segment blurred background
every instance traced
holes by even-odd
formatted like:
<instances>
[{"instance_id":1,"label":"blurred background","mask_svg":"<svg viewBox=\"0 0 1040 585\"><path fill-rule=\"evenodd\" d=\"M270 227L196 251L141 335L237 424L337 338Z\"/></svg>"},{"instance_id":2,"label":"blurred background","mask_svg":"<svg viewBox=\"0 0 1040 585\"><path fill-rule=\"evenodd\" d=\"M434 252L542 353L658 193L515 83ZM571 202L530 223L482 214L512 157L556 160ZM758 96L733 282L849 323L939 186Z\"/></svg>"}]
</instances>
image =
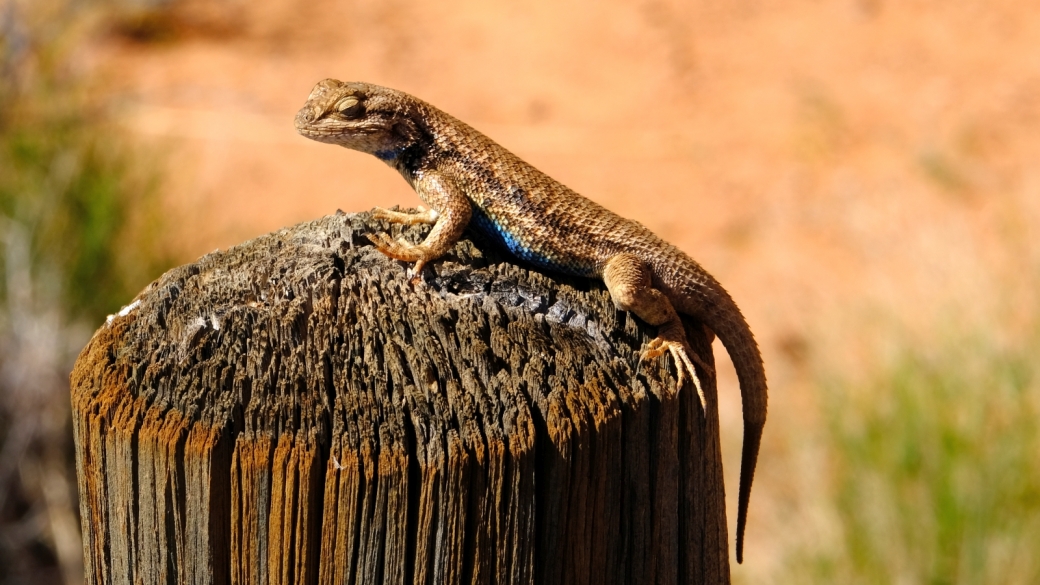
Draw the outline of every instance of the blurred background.
<instances>
[{"instance_id":1,"label":"blurred background","mask_svg":"<svg viewBox=\"0 0 1040 585\"><path fill-rule=\"evenodd\" d=\"M67 381L72 362L95 328L167 268L286 225L342 210L419 203L404 180L373 158L298 138L291 121L315 82L326 77L374 82L408 91L463 119L562 182L679 245L722 281L743 309L762 346L771 388L770 412L751 508L744 565L733 568L735 583L1037 583L1040 579L1040 140L1040 15L1029 3L1006 0L691 0L513 2L376 0L0 0L0 583L78 583L82 566ZM732 528L742 427L736 377L717 344L724 457Z\"/></svg>"}]
</instances>

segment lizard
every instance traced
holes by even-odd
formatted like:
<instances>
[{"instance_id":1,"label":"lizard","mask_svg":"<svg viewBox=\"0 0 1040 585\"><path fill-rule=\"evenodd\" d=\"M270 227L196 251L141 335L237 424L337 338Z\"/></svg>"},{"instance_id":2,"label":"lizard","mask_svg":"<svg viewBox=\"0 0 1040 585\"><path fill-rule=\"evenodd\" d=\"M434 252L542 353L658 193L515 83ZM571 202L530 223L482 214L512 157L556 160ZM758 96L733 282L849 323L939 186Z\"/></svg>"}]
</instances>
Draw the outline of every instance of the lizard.
<instances>
[{"instance_id":1,"label":"lizard","mask_svg":"<svg viewBox=\"0 0 1040 585\"><path fill-rule=\"evenodd\" d=\"M713 374L690 348L678 313L695 317L722 341L737 371L742 401L744 429L738 499L736 558L742 564L747 511L767 410L767 386L760 351L751 331L735 302L717 281L693 259L640 224L621 217L554 180L465 123L405 92L366 83L326 79L316 84L294 119L297 132L307 138L372 154L399 172L427 206L411 212L375 208L372 216L395 223L433 225L420 244L393 239L385 233L367 235L377 249L391 258L413 263L412 281L417 280L424 265L444 255L470 225L515 257L538 268L576 276L602 279L617 309L632 312L657 330L657 337L646 345L640 360L671 354L677 366L677 390L689 375L697 389L702 409L707 409L694 364Z\"/></svg>"}]
</instances>

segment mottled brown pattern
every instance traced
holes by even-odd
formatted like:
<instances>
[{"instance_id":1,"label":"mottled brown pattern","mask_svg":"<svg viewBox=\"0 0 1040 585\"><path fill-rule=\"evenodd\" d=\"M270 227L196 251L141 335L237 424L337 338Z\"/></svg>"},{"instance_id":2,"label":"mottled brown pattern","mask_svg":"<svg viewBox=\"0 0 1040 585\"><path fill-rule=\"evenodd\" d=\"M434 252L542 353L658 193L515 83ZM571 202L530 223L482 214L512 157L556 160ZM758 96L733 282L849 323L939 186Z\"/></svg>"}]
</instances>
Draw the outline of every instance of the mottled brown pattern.
<instances>
[{"instance_id":1,"label":"mottled brown pattern","mask_svg":"<svg viewBox=\"0 0 1040 585\"><path fill-rule=\"evenodd\" d=\"M433 224L427 239L417 246L384 235L370 238L388 256L415 263L416 279L425 263L442 256L472 221L476 228L523 260L545 269L604 279L615 303L658 328L658 337L645 350L647 359L669 352L677 363L680 387L688 374L704 400L678 312L700 320L720 338L732 358L740 382L745 426L738 505L737 560L741 563L748 502L767 409L767 385L758 346L738 307L721 285L691 258L638 223L620 217L547 176L469 126L422 101L400 91L364 83L327 79L317 84L296 117L296 128L305 137L373 154L400 172L431 209L415 214L378 210L380 216L393 222Z\"/></svg>"}]
</instances>

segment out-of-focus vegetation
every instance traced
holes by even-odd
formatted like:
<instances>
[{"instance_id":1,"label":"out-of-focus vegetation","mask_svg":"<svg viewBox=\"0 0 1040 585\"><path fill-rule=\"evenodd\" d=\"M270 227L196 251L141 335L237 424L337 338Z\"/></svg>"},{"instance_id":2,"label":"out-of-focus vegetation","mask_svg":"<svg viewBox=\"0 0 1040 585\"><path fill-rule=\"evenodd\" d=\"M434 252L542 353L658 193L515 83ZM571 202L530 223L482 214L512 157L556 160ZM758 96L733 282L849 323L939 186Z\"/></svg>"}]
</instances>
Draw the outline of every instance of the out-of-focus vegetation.
<instances>
[{"instance_id":1,"label":"out-of-focus vegetation","mask_svg":"<svg viewBox=\"0 0 1040 585\"><path fill-rule=\"evenodd\" d=\"M159 247L154 178L120 141L118 132L106 119L102 103L94 99L78 55L97 21L95 12L88 15L83 2L38 0L0 4L0 583L73 583L81 580L81 551L69 409L68 374L75 356L107 313L115 312L169 263Z\"/></svg>"},{"instance_id":2,"label":"out-of-focus vegetation","mask_svg":"<svg viewBox=\"0 0 1040 585\"><path fill-rule=\"evenodd\" d=\"M940 348L916 348L903 351L891 366L878 372L866 383L831 382L822 388L828 425L824 441L832 482L827 496L840 521L837 542L816 542L793 564L796 582L836 583L1021 584L1040 582L1040 424L1040 338L1016 347L999 347L980 336Z\"/></svg>"}]
</instances>

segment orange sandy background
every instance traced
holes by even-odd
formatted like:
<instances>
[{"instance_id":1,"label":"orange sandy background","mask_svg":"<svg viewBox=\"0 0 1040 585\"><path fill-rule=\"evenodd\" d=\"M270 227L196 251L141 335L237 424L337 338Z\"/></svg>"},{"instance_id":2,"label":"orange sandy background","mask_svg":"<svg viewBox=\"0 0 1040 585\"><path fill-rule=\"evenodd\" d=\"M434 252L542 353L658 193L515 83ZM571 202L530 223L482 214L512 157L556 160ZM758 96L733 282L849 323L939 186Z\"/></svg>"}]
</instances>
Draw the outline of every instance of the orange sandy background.
<instances>
[{"instance_id":1,"label":"orange sandy background","mask_svg":"<svg viewBox=\"0 0 1040 585\"><path fill-rule=\"evenodd\" d=\"M269 231L329 213L420 202L398 175L372 157L303 139L294 132L292 118L315 82L326 77L368 81L405 90L457 116L575 190L648 227L694 256L731 291L760 340L771 385L771 407L750 515L745 565L733 567L735 582L766 581L793 548L829 535L827 513L814 507L822 463L806 445L819 420L811 384L821 364L851 372L907 340L924 344L957 328L996 329L1013 344L1017 327L1034 320L1036 291L1019 276L1040 267L1037 227L1040 222L1040 10L1011 1L760 0L708 1L414 2L405 0L214 2L186 0L174 4L162 31L138 27L100 42L81 57L95 72L122 127L166 169L163 196L171 245L183 261ZM717 344L727 487L733 529L741 424L736 378Z\"/></svg>"}]
</instances>

